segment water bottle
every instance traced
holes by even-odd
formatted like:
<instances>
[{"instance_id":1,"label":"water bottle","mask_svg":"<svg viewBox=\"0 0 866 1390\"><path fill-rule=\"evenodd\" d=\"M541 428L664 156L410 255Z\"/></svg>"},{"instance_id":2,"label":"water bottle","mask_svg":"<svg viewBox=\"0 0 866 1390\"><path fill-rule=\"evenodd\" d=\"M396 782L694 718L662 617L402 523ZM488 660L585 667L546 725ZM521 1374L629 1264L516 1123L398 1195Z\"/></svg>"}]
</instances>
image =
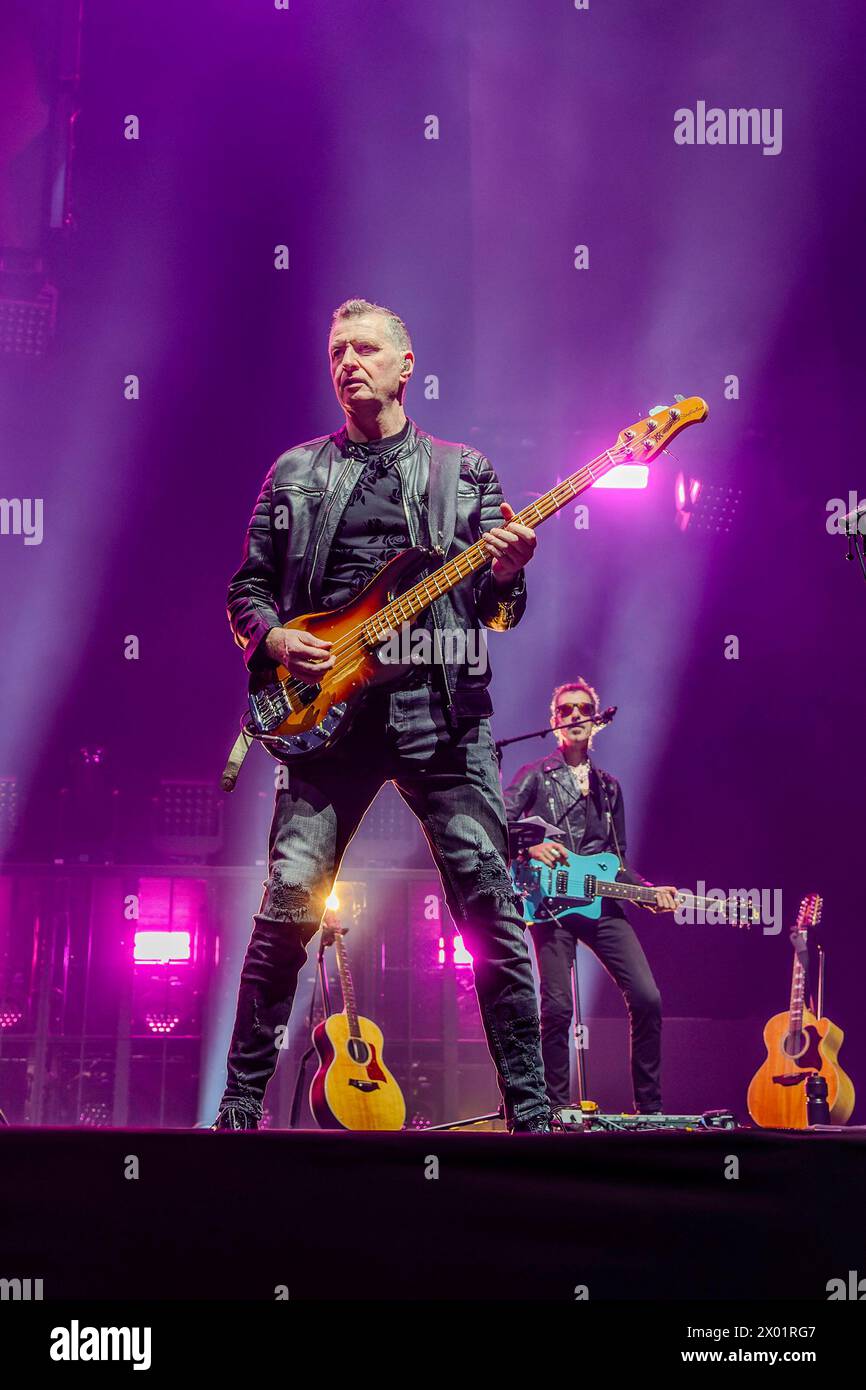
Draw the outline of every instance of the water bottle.
<instances>
[{"instance_id":1,"label":"water bottle","mask_svg":"<svg viewBox=\"0 0 866 1390\"><path fill-rule=\"evenodd\" d=\"M828 1092L826 1079L818 1073L813 1073L806 1079L807 1121L809 1126L821 1124L830 1124L830 1113L827 1096Z\"/></svg>"}]
</instances>

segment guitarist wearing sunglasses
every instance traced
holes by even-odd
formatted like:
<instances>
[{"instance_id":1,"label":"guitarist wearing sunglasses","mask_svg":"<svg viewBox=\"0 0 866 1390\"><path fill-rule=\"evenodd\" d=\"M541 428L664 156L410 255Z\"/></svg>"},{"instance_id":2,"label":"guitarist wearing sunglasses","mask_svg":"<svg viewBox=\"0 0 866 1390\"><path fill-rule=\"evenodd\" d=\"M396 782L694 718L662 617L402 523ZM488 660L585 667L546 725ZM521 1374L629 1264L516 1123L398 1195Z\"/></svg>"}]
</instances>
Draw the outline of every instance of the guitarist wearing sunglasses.
<instances>
[{"instance_id":1,"label":"guitarist wearing sunglasses","mask_svg":"<svg viewBox=\"0 0 866 1390\"><path fill-rule=\"evenodd\" d=\"M609 898L596 921L571 915L566 921L535 921L530 927L540 974L542 1049L548 1094L553 1109L569 1105L569 1033L573 1011L571 980L577 939L589 946L622 991L629 1013L631 1066L635 1108L640 1113L661 1113L661 1000L647 957L619 902ZM559 747L558 751L520 769L504 793L509 824L536 813L562 830L565 848L579 854L614 853L625 865L626 841L622 792L616 778L594 766L589 755L600 707L596 691L583 679L556 687L551 703L551 724ZM562 843L550 839L529 847L529 856L551 867L567 859ZM675 911L675 886L656 887L651 911ZM641 876L626 868L618 875L622 881L650 886Z\"/></svg>"}]
</instances>

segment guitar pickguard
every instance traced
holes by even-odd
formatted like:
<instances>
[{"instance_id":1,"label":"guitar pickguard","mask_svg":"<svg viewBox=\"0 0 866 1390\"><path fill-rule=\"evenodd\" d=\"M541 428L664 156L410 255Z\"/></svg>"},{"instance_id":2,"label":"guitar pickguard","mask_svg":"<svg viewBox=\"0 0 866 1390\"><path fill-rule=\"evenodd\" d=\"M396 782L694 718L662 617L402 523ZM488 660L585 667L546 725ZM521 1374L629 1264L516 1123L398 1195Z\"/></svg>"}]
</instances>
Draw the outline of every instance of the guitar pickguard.
<instances>
[{"instance_id":1,"label":"guitar pickguard","mask_svg":"<svg viewBox=\"0 0 866 1390\"><path fill-rule=\"evenodd\" d=\"M773 1076L773 1083L787 1086L800 1084L809 1074L820 1073L822 1066L820 1047L821 1038L814 1026L808 1026L801 1030L806 1039L806 1046L794 1057L785 1046L790 1034L783 1040L782 1049L798 1069L798 1073Z\"/></svg>"},{"instance_id":2,"label":"guitar pickguard","mask_svg":"<svg viewBox=\"0 0 866 1390\"><path fill-rule=\"evenodd\" d=\"M553 915L567 915L576 914L588 918L599 918L602 911L602 898L595 895L598 881L614 879L620 868L620 859L610 854L595 856L580 856L568 851L567 862L551 868L535 860L516 860L511 871L516 887L527 903L530 918L541 922Z\"/></svg>"}]
</instances>

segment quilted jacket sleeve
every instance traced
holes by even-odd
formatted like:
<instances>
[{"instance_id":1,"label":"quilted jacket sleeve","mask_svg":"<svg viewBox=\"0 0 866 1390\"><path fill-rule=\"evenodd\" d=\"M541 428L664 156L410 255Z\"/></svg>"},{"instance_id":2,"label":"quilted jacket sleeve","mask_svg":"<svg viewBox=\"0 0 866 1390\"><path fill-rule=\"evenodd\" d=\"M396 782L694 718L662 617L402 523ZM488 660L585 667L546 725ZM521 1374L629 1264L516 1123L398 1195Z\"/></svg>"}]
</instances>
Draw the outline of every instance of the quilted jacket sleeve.
<instances>
[{"instance_id":1,"label":"quilted jacket sleeve","mask_svg":"<svg viewBox=\"0 0 866 1390\"><path fill-rule=\"evenodd\" d=\"M504 631L517 625L526 609L526 590L525 573L522 568L508 586L500 586L495 580L489 565L477 577L475 583L476 602L479 619L485 626L495 631ZM500 508L504 496L499 480L489 461L484 456L478 455L478 475L481 491L481 533L503 524Z\"/></svg>"},{"instance_id":2,"label":"quilted jacket sleeve","mask_svg":"<svg viewBox=\"0 0 866 1390\"><path fill-rule=\"evenodd\" d=\"M271 628L282 625L276 606L277 585L274 543L272 486L275 463L265 478L247 530L241 564L229 582L227 597L227 613L235 641L244 651L244 659L248 669L255 670L267 665L269 660L263 644Z\"/></svg>"}]
</instances>

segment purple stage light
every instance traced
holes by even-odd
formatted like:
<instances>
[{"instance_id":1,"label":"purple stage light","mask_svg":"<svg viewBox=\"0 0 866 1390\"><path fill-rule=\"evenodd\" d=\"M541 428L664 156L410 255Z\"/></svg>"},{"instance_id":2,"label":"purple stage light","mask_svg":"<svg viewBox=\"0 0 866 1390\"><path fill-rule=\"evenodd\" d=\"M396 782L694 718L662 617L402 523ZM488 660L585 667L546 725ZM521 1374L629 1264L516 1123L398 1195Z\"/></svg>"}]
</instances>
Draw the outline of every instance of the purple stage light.
<instances>
[{"instance_id":1,"label":"purple stage light","mask_svg":"<svg viewBox=\"0 0 866 1390\"><path fill-rule=\"evenodd\" d=\"M684 473L680 472L677 476L675 486L676 505L680 511L695 506L701 491L702 485L699 479L693 478L687 479Z\"/></svg>"},{"instance_id":2,"label":"purple stage light","mask_svg":"<svg viewBox=\"0 0 866 1390\"><path fill-rule=\"evenodd\" d=\"M473 958L464 945L462 935L456 934L452 940L452 960L455 967L471 967L473 963ZM438 960L439 966L444 966L446 962L446 953L445 938L441 935L439 939Z\"/></svg>"},{"instance_id":3,"label":"purple stage light","mask_svg":"<svg viewBox=\"0 0 866 1390\"><path fill-rule=\"evenodd\" d=\"M148 1012L146 1016L146 1023L149 1030L157 1035L167 1035L173 1032L180 1022L180 1015L164 1012Z\"/></svg>"},{"instance_id":4,"label":"purple stage light","mask_svg":"<svg viewBox=\"0 0 866 1390\"><path fill-rule=\"evenodd\" d=\"M593 488L625 489L644 489L648 486L649 469L647 465L636 463L624 463L616 466L592 485Z\"/></svg>"},{"instance_id":5,"label":"purple stage light","mask_svg":"<svg viewBox=\"0 0 866 1390\"><path fill-rule=\"evenodd\" d=\"M189 961L192 953L190 932L186 931L139 930L135 931L133 956L136 963L165 964Z\"/></svg>"},{"instance_id":6,"label":"purple stage light","mask_svg":"<svg viewBox=\"0 0 866 1390\"><path fill-rule=\"evenodd\" d=\"M696 528L717 533L730 532L742 498L742 489L722 484L705 484L699 479L690 477L681 472L676 477L674 491L676 525L684 532L693 521Z\"/></svg>"},{"instance_id":7,"label":"purple stage light","mask_svg":"<svg viewBox=\"0 0 866 1390\"><path fill-rule=\"evenodd\" d=\"M111 1108L107 1102L103 1101L87 1102L82 1107L80 1111L78 1121L80 1125L95 1128L106 1128L111 1126L112 1120Z\"/></svg>"}]
</instances>

